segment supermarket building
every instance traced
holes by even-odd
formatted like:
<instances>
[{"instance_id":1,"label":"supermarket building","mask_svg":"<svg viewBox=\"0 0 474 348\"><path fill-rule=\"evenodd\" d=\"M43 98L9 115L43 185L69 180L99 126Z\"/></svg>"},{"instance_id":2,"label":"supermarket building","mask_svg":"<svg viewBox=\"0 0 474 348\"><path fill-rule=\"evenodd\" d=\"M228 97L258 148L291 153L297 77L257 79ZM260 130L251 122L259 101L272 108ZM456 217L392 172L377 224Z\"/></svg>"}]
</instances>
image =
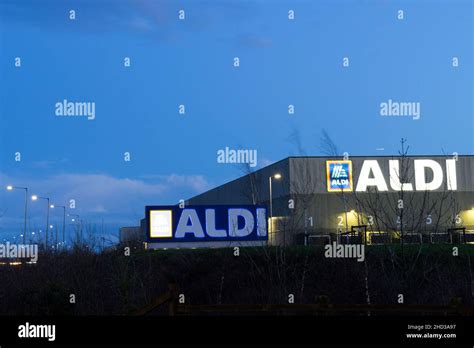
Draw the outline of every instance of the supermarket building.
<instances>
[{"instance_id":1,"label":"supermarket building","mask_svg":"<svg viewBox=\"0 0 474 348\"><path fill-rule=\"evenodd\" d=\"M348 158L334 157L289 157L189 199L185 202L185 206L218 205L263 205L268 207L268 245L285 245L326 243L332 241L345 241L351 238L369 244L396 242L416 243L437 242L449 243L474 241L474 156L352 156ZM146 236L147 221L143 218L139 235ZM148 248L160 248L159 243L149 243ZM195 246L212 246L212 243Z\"/></svg>"}]
</instances>

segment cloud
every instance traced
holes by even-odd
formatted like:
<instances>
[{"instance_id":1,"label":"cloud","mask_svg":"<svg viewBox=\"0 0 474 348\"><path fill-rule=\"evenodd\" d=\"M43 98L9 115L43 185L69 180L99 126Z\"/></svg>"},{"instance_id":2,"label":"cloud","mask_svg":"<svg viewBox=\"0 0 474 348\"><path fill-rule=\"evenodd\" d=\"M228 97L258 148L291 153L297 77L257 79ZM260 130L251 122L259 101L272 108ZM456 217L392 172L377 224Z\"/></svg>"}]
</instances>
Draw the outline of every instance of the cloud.
<instances>
[{"instance_id":1,"label":"cloud","mask_svg":"<svg viewBox=\"0 0 474 348\"><path fill-rule=\"evenodd\" d=\"M141 179L152 180L158 180L167 184L184 187L188 187L193 189L194 191L199 193L208 189L209 185L204 176L200 175L182 175L172 174L170 175L146 175L140 176Z\"/></svg>"},{"instance_id":2,"label":"cloud","mask_svg":"<svg viewBox=\"0 0 474 348\"><path fill-rule=\"evenodd\" d=\"M146 176L137 179L116 177L106 174L85 174L67 173L50 176L45 178L25 177L15 177L5 174L0 174L0 184L4 186L8 184L28 187L31 193L51 198L51 202L59 205L66 204L70 199L74 199L81 214L94 213L120 215L143 210L145 204L175 204L179 199L188 197L203 192L210 186L202 175L181 175L177 174ZM8 204L8 199L2 199L2 205ZM4 198L7 193L3 191ZM5 206L0 208L4 210Z\"/></svg>"},{"instance_id":3,"label":"cloud","mask_svg":"<svg viewBox=\"0 0 474 348\"><path fill-rule=\"evenodd\" d=\"M61 158L57 160L47 160L35 161L31 163L32 168L39 169L50 169L57 165L58 164L63 164L69 161L67 158Z\"/></svg>"},{"instance_id":4,"label":"cloud","mask_svg":"<svg viewBox=\"0 0 474 348\"><path fill-rule=\"evenodd\" d=\"M247 21L251 18L258 18L255 4L251 2L225 2L202 0L198 2L191 0L180 3L163 0L123 0L114 2L91 0L71 0L64 4L57 0L25 0L21 1L0 2L0 21L7 23L20 23L56 32L69 31L81 31L97 33L114 32L139 34L154 40L165 41L173 39L176 35L177 28L182 27L195 32L212 29L214 24L219 22L219 18L226 18L231 21L241 22ZM178 12L181 8L186 11L186 26L178 25ZM74 25L69 21L69 10L73 10L77 13Z\"/></svg>"},{"instance_id":5,"label":"cloud","mask_svg":"<svg viewBox=\"0 0 474 348\"><path fill-rule=\"evenodd\" d=\"M125 0L113 4L108 1L82 0L72 0L63 5L56 0L25 0L0 3L0 19L6 22L22 23L53 31L64 30L80 30L99 33L112 31L119 32L136 32L145 33L158 30L171 21L165 14L169 14L170 10L169 2L161 1ZM69 10L75 10L76 19L73 26L69 18Z\"/></svg>"}]
</instances>

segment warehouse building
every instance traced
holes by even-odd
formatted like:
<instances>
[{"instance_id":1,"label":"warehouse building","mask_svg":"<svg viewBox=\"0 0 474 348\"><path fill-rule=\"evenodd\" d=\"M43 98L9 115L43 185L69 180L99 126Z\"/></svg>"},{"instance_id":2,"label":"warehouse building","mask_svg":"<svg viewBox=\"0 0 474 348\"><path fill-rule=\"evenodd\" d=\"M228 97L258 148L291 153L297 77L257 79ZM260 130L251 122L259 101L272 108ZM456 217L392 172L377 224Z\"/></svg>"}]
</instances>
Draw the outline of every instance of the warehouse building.
<instances>
[{"instance_id":1,"label":"warehouse building","mask_svg":"<svg viewBox=\"0 0 474 348\"><path fill-rule=\"evenodd\" d=\"M254 204L267 206L269 219L268 228L268 245L278 245L325 243L336 240L342 242L352 240L368 243L407 242L453 243L474 241L474 156L403 156L399 157L387 156L368 157L352 156L348 158L310 157L289 157L187 200L186 205L231 205Z\"/></svg>"},{"instance_id":2,"label":"warehouse building","mask_svg":"<svg viewBox=\"0 0 474 348\"><path fill-rule=\"evenodd\" d=\"M336 241L342 242L374 244L397 243L474 243L474 156L378 156L374 157L352 156L348 158L314 157L289 157L187 200L184 206L238 206L251 205L267 207L267 217L268 241L253 243L260 245L324 244ZM202 247L217 247L237 245L242 243L147 243L147 248ZM146 242L149 223L144 217L139 227L122 229L121 240L130 240L128 231L133 231L135 240L138 228L141 242Z\"/></svg>"}]
</instances>

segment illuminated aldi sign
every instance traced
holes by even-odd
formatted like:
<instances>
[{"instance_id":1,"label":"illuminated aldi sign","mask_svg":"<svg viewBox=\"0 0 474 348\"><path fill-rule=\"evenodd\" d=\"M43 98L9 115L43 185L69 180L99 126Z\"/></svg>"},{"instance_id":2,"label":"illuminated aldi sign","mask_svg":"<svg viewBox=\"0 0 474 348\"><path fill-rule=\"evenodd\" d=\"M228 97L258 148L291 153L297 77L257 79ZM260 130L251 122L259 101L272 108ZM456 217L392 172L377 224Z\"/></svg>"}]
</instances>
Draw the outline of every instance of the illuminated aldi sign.
<instances>
[{"instance_id":1,"label":"illuminated aldi sign","mask_svg":"<svg viewBox=\"0 0 474 348\"><path fill-rule=\"evenodd\" d=\"M353 191L352 166L352 162L349 160L328 160L326 162L327 188L328 192L345 191Z\"/></svg>"},{"instance_id":2,"label":"illuminated aldi sign","mask_svg":"<svg viewBox=\"0 0 474 348\"><path fill-rule=\"evenodd\" d=\"M163 242L190 242L223 241L264 241L268 239L267 230L267 212L265 206L243 205L245 206L186 206L182 208L179 206L146 206L147 238L148 242L158 243Z\"/></svg>"}]
</instances>

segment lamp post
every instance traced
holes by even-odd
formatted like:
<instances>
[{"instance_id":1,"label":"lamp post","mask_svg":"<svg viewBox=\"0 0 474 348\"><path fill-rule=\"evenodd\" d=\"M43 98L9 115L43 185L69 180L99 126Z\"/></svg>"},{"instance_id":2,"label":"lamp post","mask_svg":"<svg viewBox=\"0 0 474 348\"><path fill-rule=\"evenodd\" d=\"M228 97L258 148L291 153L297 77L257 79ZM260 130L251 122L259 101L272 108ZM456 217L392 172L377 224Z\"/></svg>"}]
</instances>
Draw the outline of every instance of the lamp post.
<instances>
[{"instance_id":1,"label":"lamp post","mask_svg":"<svg viewBox=\"0 0 474 348\"><path fill-rule=\"evenodd\" d=\"M76 231L76 235L78 235L77 233L78 231L81 236L82 239L82 220L81 220L79 215L75 214L67 214L67 215L72 217L71 221L74 222L76 222L76 218L77 220L78 230Z\"/></svg>"},{"instance_id":2,"label":"lamp post","mask_svg":"<svg viewBox=\"0 0 474 348\"><path fill-rule=\"evenodd\" d=\"M25 190L25 198L24 217L24 223L23 240L23 244L25 244L25 238L27 231L26 232L27 226L27 218L28 200L28 188L26 187L17 187L10 185L8 185L7 188L8 191L11 191L15 189L20 189Z\"/></svg>"},{"instance_id":3,"label":"lamp post","mask_svg":"<svg viewBox=\"0 0 474 348\"><path fill-rule=\"evenodd\" d=\"M270 216L270 229L271 241L273 238L273 227L272 216L273 218L272 209L272 178L273 178L277 180L281 179L281 174L277 173L275 174L270 176L269 179L269 198Z\"/></svg>"},{"instance_id":4,"label":"lamp post","mask_svg":"<svg viewBox=\"0 0 474 348\"><path fill-rule=\"evenodd\" d=\"M79 224L80 222L80 216L76 214L68 214L66 215L72 217L71 221L74 222L76 222L76 219Z\"/></svg>"},{"instance_id":5,"label":"lamp post","mask_svg":"<svg viewBox=\"0 0 474 348\"><path fill-rule=\"evenodd\" d=\"M49 225L49 217L50 201L49 197L41 197L36 195L32 195L31 199L34 201L35 201L39 199L43 199L47 201L47 212L46 221L45 240L46 248L48 248L48 243Z\"/></svg>"},{"instance_id":6,"label":"lamp post","mask_svg":"<svg viewBox=\"0 0 474 348\"><path fill-rule=\"evenodd\" d=\"M51 204L50 208L62 208L63 210L63 223L62 234L63 244L64 246L65 236L65 223L66 211L66 207L64 206L60 206ZM57 229L56 231L56 248L58 244L57 237Z\"/></svg>"}]
</instances>

